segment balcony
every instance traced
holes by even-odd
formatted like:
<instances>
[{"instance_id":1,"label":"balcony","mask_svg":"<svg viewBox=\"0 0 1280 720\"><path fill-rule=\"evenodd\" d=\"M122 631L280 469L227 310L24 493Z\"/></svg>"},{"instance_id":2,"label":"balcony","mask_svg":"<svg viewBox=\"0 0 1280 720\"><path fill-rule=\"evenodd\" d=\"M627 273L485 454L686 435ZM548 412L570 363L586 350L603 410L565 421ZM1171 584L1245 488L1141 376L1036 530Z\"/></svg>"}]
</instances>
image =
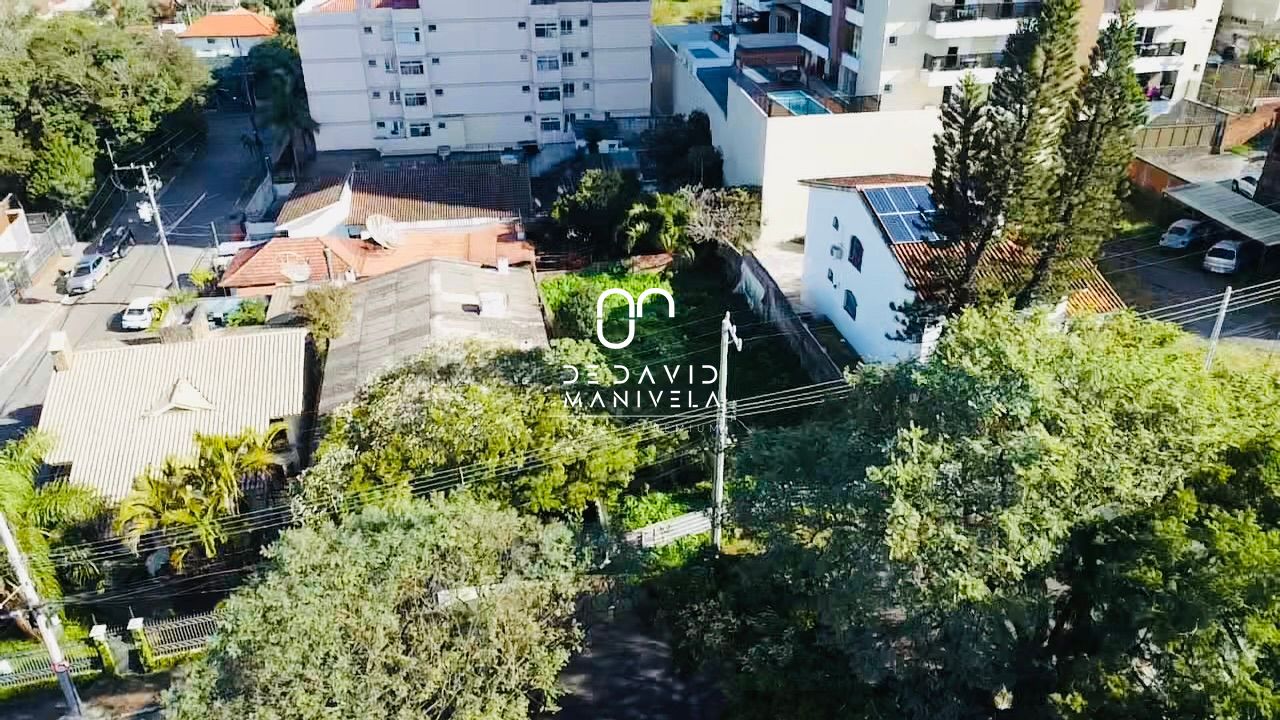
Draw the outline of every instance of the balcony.
<instances>
[{"instance_id":1,"label":"balcony","mask_svg":"<svg viewBox=\"0 0 1280 720\"><path fill-rule=\"evenodd\" d=\"M929 36L938 39L951 39L971 37L992 37L1008 35L1016 32L1019 22L1023 19L1038 16L1042 3L1034 0L1033 2L983 2L960 5L950 4L931 4L926 31Z\"/></svg>"},{"instance_id":2,"label":"balcony","mask_svg":"<svg viewBox=\"0 0 1280 720\"><path fill-rule=\"evenodd\" d=\"M1190 10L1195 8L1195 0L1136 0L1135 9L1137 13ZM1111 13L1118 13L1121 0L1106 0L1104 7L1104 12Z\"/></svg>"},{"instance_id":3,"label":"balcony","mask_svg":"<svg viewBox=\"0 0 1280 720\"><path fill-rule=\"evenodd\" d=\"M804 115L840 114L878 111L880 107L880 97L874 95L858 96L840 92L819 78L808 76L795 67L752 66L747 68L735 69L732 75L733 80L762 111L768 117L786 117Z\"/></svg>"},{"instance_id":4,"label":"balcony","mask_svg":"<svg viewBox=\"0 0 1280 720\"><path fill-rule=\"evenodd\" d=\"M972 73L979 83L989 83L993 81L1002 59L1002 52L934 56L925 53L922 67L925 80L930 87L943 87L957 84L966 73Z\"/></svg>"},{"instance_id":5,"label":"balcony","mask_svg":"<svg viewBox=\"0 0 1280 720\"><path fill-rule=\"evenodd\" d=\"M1186 41L1174 41L1176 42L1158 43L1139 43L1135 44L1135 50L1138 58L1153 57L1170 57L1183 55L1185 50Z\"/></svg>"},{"instance_id":6,"label":"balcony","mask_svg":"<svg viewBox=\"0 0 1280 720\"><path fill-rule=\"evenodd\" d=\"M1136 57L1133 64L1136 73L1152 73L1168 70L1172 71L1181 68L1184 61L1185 42L1181 41L1161 43L1140 43L1135 45Z\"/></svg>"}]
</instances>

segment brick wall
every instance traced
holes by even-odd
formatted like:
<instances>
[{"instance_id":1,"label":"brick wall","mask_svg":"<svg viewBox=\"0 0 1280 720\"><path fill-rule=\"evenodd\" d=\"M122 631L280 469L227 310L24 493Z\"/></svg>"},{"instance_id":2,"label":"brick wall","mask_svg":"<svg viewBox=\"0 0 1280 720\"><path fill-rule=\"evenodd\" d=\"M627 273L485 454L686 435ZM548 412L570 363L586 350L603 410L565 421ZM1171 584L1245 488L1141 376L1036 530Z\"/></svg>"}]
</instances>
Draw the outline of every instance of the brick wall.
<instances>
[{"instance_id":1,"label":"brick wall","mask_svg":"<svg viewBox=\"0 0 1280 720\"><path fill-rule=\"evenodd\" d=\"M1163 169L1140 157L1135 157L1128 170L1130 180L1139 187L1150 191L1158 195L1163 193L1166 189L1186 184L1185 180Z\"/></svg>"},{"instance_id":2,"label":"brick wall","mask_svg":"<svg viewBox=\"0 0 1280 720\"><path fill-rule=\"evenodd\" d=\"M1280 101L1271 101L1259 105L1253 113L1232 116L1227 122L1222 145L1224 150L1247 142L1275 124L1277 112L1280 112Z\"/></svg>"}]
</instances>

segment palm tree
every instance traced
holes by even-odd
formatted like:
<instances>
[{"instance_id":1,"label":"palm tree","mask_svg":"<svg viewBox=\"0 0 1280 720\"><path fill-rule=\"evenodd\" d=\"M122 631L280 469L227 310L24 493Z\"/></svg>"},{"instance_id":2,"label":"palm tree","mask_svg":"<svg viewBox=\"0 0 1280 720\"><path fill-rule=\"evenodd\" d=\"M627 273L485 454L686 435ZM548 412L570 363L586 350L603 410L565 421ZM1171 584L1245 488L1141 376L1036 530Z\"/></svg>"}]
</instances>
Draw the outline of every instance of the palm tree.
<instances>
[{"instance_id":1,"label":"palm tree","mask_svg":"<svg viewBox=\"0 0 1280 720\"><path fill-rule=\"evenodd\" d=\"M270 105L263 111L263 123L284 135L289 138L292 154L294 175L297 179L300 169L299 142L305 143L308 136L320 126L311 116L304 86L296 73L284 68L277 68L271 73L272 89Z\"/></svg>"},{"instance_id":2,"label":"palm tree","mask_svg":"<svg viewBox=\"0 0 1280 720\"><path fill-rule=\"evenodd\" d=\"M93 490L58 480L37 486L36 477L50 444L48 436L32 431L0 448L0 509L10 524L18 544L26 556L32 580L40 594L47 598L61 596L61 583L50 555L52 550L73 527L96 520L104 510L102 498ZM17 579L6 559L0 558L0 608L11 610L18 608ZM15 615L21 628L34 638L34 632L26 623L24 615ZM96 570L90 564L78 568L84 574L91 574Z\"/></svg>"},{"instance_id":3,"label":"palm tree","mask_svg":"<svg viewBox=\"0 0 1280 720\"><path fill-rule=\"evenodd\" d=\"M196 455L189 459L168 458L159 468L150 468L135 480L133 488L118 509L115 526L130 549L137 553L143 537L151 533L165 532L167 541L152 553L147 563L153 573L159 570L153 566L156 559L163 560L182 573L186 558L197 546L206 558L213 558L229 538L222 522L240 511L246 481L262 477L276 468L276 448L286 428L278 423L264 432L248 430L233 436L196 434Z\"/></svg>"}]
</instances>

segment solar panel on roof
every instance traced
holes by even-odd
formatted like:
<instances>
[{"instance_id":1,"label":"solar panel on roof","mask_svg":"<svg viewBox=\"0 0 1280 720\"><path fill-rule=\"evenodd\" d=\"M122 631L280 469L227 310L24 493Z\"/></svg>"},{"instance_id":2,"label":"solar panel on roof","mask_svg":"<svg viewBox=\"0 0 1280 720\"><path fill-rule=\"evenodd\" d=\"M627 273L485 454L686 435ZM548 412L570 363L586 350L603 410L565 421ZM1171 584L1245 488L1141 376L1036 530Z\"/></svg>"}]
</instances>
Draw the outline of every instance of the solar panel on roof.
<instances>
[{"instance_id":1,"label":"solar panel on roof","mask_svg":"<svg viewBox=\"0 0 1280 720\"><path fill-rule=\"evenodd\" d=\"M898 215L886 215L880 218L891 240L898 242L909 242L916 239L914 234L902 217Z\"/></svg>"},{"instance_id":2,"label":"solar panel on roof","mask_svg":"<svg viewBox=\"0 0 1280 720\"><path fill-rule=\"evenodd\" d=\"M892 213L895 211L888 194L885 190L877 189L872 189L865 192L866 197L877 214Z\"/></svg>"},{"instance_id":3,"label":"solar panel on roof","mask_svg":"<svg viewBox=\"0 0 1280 720\"><path fill-rule=\"evenodd\" d=\"M893 202L895 207L898 212L906 212L916 210L916 204L911 195L905 187L893 187L886 190Z\"/></svg>"},{"instance_id":4,"label":"solar panel on roof","mask_svg":"<svg viewBox=\"0 0 1280 720\"><path fill-rule=\"evenodd\" d=\"M908 189L912 198L918 207L927 212L931 212L937 209L932 199L931 194L928 188L923 186L915 186Z\"/></svg>"}]
</instances>

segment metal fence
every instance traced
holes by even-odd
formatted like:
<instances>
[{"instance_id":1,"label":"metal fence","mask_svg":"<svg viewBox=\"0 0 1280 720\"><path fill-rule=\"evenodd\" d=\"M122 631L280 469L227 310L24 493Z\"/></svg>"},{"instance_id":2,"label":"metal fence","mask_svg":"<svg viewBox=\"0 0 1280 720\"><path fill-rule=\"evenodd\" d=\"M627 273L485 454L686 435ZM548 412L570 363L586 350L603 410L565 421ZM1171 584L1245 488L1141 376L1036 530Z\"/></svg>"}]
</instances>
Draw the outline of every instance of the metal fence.
<instances>
[{"instance_id":1,"label":"metal fence","mask_svg":"<svg viewBox=\"0 0 1280 720\"><path fill-rule=\"evenodd\" d=\"M154 658L161 659L204 649L216 629L216 613L210 612L156 623L143 625L143 632Z\"/></svg>"},{"instance_id":2,"label":"metal fence","mask_svg":"<svg viewBox=\"0 0 1280 720\"><path fill-rule=\"evenodd\" d=\"M31 286L34 279L55 255L71 253L76 238L64 213L51 222L48 215L41 213L33 213L26 216L32 242L30 248L23 253L10 253L0 254L0 263L12 267L12 274L0 274L0 307L16 303L18 291Z\"/></svg>"},{"instance_id":3,"label":"metal fence","mask_svg":"<svg viewBox=\"0 0 1280 720\"><path fill-rule=\"evenodd\" d=\"M50 657L45 650L40 649L24 653L0 657L0 690L12 690L56 681L56 676L52 669ZM80 676L98 673L102 670L99 654L93 647L81 642L72 642L63 644L64 655L71 667L72 676Z\"/></svg>"},{"instance_id":4,"label":"metal fence","mask_svg":"<svg viewBox=\"0 0 1280 720\"><path fill-rule=\"evenodd\" d=\"M624 542L643 548L655 548L664 546L682 538L711 531L711 510L692 512L624 534Z\"/></svg>"}]
</instances>

